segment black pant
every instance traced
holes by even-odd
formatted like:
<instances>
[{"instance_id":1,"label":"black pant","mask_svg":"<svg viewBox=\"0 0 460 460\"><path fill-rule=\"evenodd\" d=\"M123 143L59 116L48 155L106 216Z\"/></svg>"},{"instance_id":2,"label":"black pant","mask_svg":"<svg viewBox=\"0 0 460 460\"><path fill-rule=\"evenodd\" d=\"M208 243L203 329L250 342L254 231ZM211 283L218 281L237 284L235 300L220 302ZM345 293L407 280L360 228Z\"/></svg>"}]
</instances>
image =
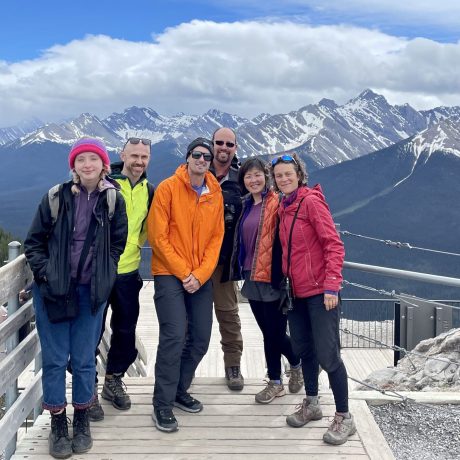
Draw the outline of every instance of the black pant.
<instances>
[{"instance_id":1,"label":"black pant","mask_svg":"<svg viewBox=\"0 0 460 460\"><path fill-rule=\"evenodd\" d=\"M208 349L212 327L212 285L211 281L206 282L197 292L190 294L185 291L181 281L172 275L155 275L154 280L154 301L159 324L159 342L157 350L155 369L155 380L153 400L154 407L160 409L172 408L176 395L181 395L188 391L191 384L195 370Z\"/></svg>"},{"instance_id":2,"label":"black pant","mask_svg":"<svg viewBox=\"0 0 460 460\"><path fill-rule=\"evenodd\" d=\"M139 300L139 293L143 283L138 271L136 271L125 274L118 274L106 307L99 343L101 342L105 327L105 321L109 304L112 310L111 323L112 333L110 347L108 354L106 373L111 374L125 373L131 364L135 361L138 352L135 346L135 333L140 309Z\"/></svg>"},{"instance_id":3,"label":"black pant","mask_svg":"<svg viewBox=\"0 0 460 460\"><path fill-rule=\"evenodd\" d=\"M288 312L288 318L292 344L294 351L301 357L306 393L310 396L316 396L318 392L318 384L319 364L328 374L329 380L335 401L337 412L348 412L348 386L346 369L340 355L340 339L339 332L340 306L328 311L324 307L324 295L320 294L306 298L298 298L294 300L294 309Z\"/></svg>"},{"instance_id":4,"label":"black pant","mask_svg":"<svg viewBox=\"0 0 460 460\"><path fill-rule=\"evenodd\" d=\"M281 355L284 355L292 366L297 366L300 362L298 357L293 351L290 338L286 333L287 320L287 316L283 314L279 307L279 300L272 302L267 302L248 300L256 320L263 335L265 357L267 364L268 376L270 380L280 380L281 376Z\"/></svg>"}]
</instances>

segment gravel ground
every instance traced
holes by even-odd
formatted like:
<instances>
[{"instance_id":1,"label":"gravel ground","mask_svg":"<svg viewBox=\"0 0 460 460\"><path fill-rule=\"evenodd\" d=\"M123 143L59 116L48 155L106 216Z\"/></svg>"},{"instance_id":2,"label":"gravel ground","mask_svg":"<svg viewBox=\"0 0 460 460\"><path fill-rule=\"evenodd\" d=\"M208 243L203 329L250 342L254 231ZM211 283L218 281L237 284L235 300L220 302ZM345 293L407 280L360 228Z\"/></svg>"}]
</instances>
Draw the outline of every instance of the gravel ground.
<instances>
[{"instance_id":1,"label":"gravel ground","mask_svg":"<svg viewBox=\"0 0 460 460\"><path fill-rule=\"evenodd\" d=\"M396 460L444 460L460 459L460 407L455 405L422 405L409 402L402 402L375 406L370 406L370 410L395 456Z\"/></svg>"}]
</instances>

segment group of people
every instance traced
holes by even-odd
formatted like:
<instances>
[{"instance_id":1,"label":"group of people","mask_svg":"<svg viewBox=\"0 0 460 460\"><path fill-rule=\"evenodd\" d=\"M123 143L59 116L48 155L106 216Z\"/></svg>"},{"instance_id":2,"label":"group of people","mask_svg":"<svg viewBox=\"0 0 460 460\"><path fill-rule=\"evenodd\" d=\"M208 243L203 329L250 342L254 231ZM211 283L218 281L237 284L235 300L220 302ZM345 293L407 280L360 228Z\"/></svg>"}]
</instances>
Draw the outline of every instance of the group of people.
<instances>
[{"instance_id":1,"label":"group of people","mask_svg":"<svg viewBox=\"0 0 460 460\"><path fill-rule=\"evenodd\" d=\"M159 431L176 432L178 424L173 407L195 414L203 409L203 404L188 392L198 365L208 349L212 328L213 308L219 324L224 361L223 371L228 389L239 392L245 386L240 364L243 347L235 281L244 280L241 294L246 297L263 336L268 382L254 399L264 405L285 394L280 356L284 355L289 363L289 391L296 394L304 385L306 398L286 420L289 426L300 427L323 416L318 397L318 376L320 367L327 371L336 406L335 418L322 439L330 444L342 444L357 430L348 408L347 372L340 356L339 327L339 296L344 250L320 187L308 188L306 168L295 154L278 156L269 165L257 158L249 158L241 165L238 159L236 132L225 127L216 130L211 139L197 138L188 145L184 163L154 190L145 176L151 153L151 141L143 138L128 138L121 152L121 162L111 164L105 146L98 139L84 138L76 142L69 153L70 181L51 188L40 203L25 242L25 253L34 275L34 304L43 360L43 407L52 413L48 452L57 459L88 451L93 446L89 422L103 420L104 413L98 397L96 359L109 305L111 309L111 339L101 396L119 410L128 410L132 405L122 378L136 358L135 333L139 312L139 293L143 283L139 274L140 250L147 237L152 249L151 269L154 276L154 300L159 326L152 418ZM66 411L66 370L72 371L73 437L69 433ZM284 308L286 297L293 298L289 308Z\"/></svg>"}]
</instances>

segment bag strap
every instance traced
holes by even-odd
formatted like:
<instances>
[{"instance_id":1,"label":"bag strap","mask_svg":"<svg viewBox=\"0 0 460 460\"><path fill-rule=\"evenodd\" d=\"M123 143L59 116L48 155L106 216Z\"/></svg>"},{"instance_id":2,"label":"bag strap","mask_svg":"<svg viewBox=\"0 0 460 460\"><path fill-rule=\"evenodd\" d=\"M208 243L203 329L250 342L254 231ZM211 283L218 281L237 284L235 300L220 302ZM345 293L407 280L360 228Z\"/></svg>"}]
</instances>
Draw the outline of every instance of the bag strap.
<instances>
[{"instance_id":1,"label":"bag strap","mask_svg":"<svg viewBox=\"0 0 460 460\"><path fill-rule=\"evenodd\" d=\"M291 245L293 230L295 222L297 218L300 207L301 204L305 197L303 197L300 201L297 208L291 225L289 237L288 242L288 246L287 267L287 275L289 278L290 269L291 249Z\"/></svg>"},{"instance_id":2,"label":"bag strap","mask_svg":"<svg viewBox=\"0 0 460 460\"><path fill-rule=\"evenodd\" d=\"M96 220L93 214L91 218L85 240L80 257L77 270L76 278L76 282L78 283L84 264L88 255L91 244L92 243L96 227Z\"/></svg>"}]
</instances>

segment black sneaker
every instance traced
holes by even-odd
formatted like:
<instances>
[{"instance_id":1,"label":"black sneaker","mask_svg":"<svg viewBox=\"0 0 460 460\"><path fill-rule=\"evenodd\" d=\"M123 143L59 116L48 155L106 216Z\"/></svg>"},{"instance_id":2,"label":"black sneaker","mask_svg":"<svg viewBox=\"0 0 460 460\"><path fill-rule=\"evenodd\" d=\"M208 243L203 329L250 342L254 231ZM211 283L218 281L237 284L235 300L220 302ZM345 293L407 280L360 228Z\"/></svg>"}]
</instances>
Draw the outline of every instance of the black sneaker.
<instances>
[{"instance_id":1,"label":"black sneaker","mask_svg":"<svg viewBox=\"0 0 460 460\"><path fill-rule=\"evenodd\" d=\"M68 431L68 422L69 424L65 409L62 413L58 414L51 413L51 431L48 439L49 447L49 453L53 458L63 459L71 457L72 453L72 446Z\"/></svg>"},{"instance_id":2,"label":"black sneaker","mask_svg":"<svg viewBox=\"0 0 460 460\"><path fill-rule=\"evenodd\" d=\"M101 397L112 402L112 405L117 409L122 410L126 410L130 409L131 405L130 398L126 391L126 386L122 380L121 375L114 375L110 378L106 377L103 388L101 393Z\"/></svg>"},{"instance_id":3,"label":"black sneaker","mask_svg":"<svg viewBox=\"0 0 460 460\"><path fill-rule=\"evenodd\" d=\"M174 406L179 408L187 412L193 413L197 413L203 410L203 406L201 402L194 398L188 393L184 393L183 395L177 395L174 404Z\"/></svg>"},{"instance_id":4,"label":"black sneaker","mask_svg":"<svg viewBox=\"0 0 460 460\"><path fill-rule=\"evenodd\" d=\"M173 432L178 430L178 424L176 419L171 409L157 409L155 407L152 413L152 418L155 423L156 428L161 431L166 432Z\"/></svg>"}]
</instances>

